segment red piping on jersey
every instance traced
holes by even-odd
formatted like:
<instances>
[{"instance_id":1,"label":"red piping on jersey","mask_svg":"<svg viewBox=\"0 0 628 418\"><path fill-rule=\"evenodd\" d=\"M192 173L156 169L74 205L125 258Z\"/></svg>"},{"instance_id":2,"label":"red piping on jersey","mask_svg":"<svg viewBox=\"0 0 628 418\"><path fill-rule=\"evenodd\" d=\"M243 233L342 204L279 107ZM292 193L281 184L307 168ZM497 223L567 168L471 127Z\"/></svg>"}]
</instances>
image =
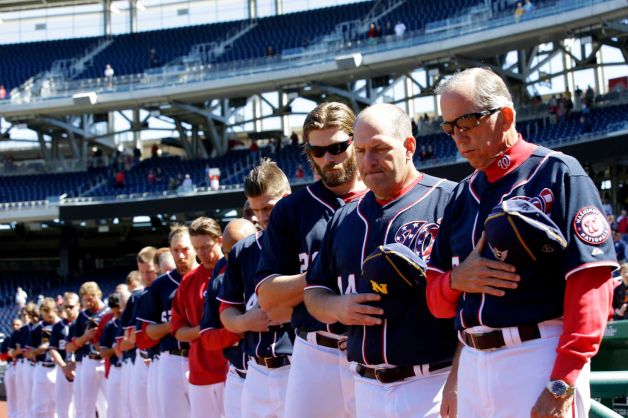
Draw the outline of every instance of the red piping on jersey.
<instances>
[{"instance_id":1,"label":"red piping on jersey","mask_svg":"<svg viewBox=\"0 0 628 418\"><path fill-rule=\"evenodd\" d=\"M365 195L369 190L365 188L364 190L351 191L339 196L346 203L348 203L358 199Z\"/></svg>"},{"instance_id":2,"label":"red piping on jersey","mask_svg":"<svg viewBox=\"0 0 628 418\"><path fill-rule=\"evenodd\" d=\"M495 159L488 167L483 170L489 182L493 183L513 171L526 161L538 146L527 142L522 138L521 134L518 133L517 141L511 146L500 154Z\"/></svg>"},{"instance_id":3,"label":"red piping on jersey","mask_svg":"<svg viewBox=\"0 0 628 418\"><path fill-rule=\"evenodd\" d=\"M396 199L400 197L408 192L422 180L424 176L423 173L419 173L416 179L415 179L409 184L403 188L398 192L394 194L390 197L386 199L381 200L379 199L375 199L380 206L384 206Z\"/></svg>"}]
</instances>

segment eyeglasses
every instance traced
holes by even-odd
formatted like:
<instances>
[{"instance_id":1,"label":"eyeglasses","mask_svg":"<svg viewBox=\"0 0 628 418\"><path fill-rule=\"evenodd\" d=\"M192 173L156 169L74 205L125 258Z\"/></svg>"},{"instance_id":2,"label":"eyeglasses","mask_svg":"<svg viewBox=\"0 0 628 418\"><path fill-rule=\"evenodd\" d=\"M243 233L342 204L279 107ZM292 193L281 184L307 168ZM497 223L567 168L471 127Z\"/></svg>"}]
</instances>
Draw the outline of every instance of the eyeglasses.
<instances>
[{"instance_id":1,"label":"eyeglasses","mask_svg":"<svg viewBox=\"0 0 628 418\"><path fill-rule=\"evenodd\" d=\"M313 157L320 158L325 156L326 151L332 155L338 155L346 151L348 147L352 144L352 136L347 141L334 143L330 145L326 146L314 146L306 143L306 147Z\"/></svg>"},{"instance_id":2,"label":"eyeglasses","mask_svg":"<svg viewBox=\"0 0 628 418\"><path fill-rule=\"evenodd\" d=\"M480 121L483 117L491 115L501 110L502 106L498 108L495 108L478 112L471 113L463 115L457 118L452 121L444 121L441 123L441 127L445 133L449 135L453 135L454 131L454 127L457 127L460 131L464 132L468 130L478 126L480 123Z\"/></svg>"}]
</instances>

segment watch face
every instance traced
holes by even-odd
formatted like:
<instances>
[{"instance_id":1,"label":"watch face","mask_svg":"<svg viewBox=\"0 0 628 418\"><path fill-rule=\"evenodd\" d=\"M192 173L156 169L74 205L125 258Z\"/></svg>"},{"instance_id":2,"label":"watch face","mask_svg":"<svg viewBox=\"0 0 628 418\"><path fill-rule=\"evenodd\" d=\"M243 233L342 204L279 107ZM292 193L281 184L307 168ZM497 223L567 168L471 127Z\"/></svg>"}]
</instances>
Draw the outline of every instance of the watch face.
<instances>
[{"instance_id":1,"label":"watch face","mask_svg":"<svg viewBox=\"0 0 628 418\"><path fill-rule=\"evenodd\" d=\"M551 391L555 396L560 397L566 394L567 388L565 383L561 381L553 381L551 387Z\"/></svg>"}]
</instances>

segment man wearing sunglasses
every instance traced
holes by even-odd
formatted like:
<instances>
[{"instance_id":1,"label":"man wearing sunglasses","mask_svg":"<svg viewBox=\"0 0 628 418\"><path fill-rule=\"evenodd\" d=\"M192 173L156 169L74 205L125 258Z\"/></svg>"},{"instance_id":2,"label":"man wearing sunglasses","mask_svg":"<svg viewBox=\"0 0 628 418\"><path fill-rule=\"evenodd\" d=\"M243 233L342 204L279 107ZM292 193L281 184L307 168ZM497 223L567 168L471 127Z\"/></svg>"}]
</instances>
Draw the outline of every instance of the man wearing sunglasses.
<instances>
[{"instance_id":1,"label":"man wearing sunglasses","mask_svg":"<svg viewBox=\"0 0 628 418\"><path fill-rule=\"evenodd\" d=\"M511 96L503 80L488 69L473 68L454 75L436 90L441 96L443 128L476 172L460 183L446 209L430 260L428 270L427 300L432 314L442 318L454 318L462 342L457 373L451 373L447 388L455 391L457 382L457 403L443 404L442 416L456 417L456 405L463 417L587 417L589 405L589 360L597 351L606 323L612 286L611 272L617 265L609 227L603 213L598 191L579 163L572 157L526 142L516 130L516 116ZM529 201L552 219L567 239L568 247L551 262L541 260L518 268L498 260L504 249L489 247L497 259L487 259L480 255L485 246L484 223L492 209L508 198Z\"/></svg>"},{"instance_id":2,"label":"man wearing sunglasses","mask_svg":"<svg viewBox=\"0 0 628 418\"><path fill-rule=\"evenodd\" d=\"M366 109L358 116L354 129L354 145L359 173L370 191L361 198L342 207L329 222L319 252L307 274L304 299L309 312L317 319L327 324L342 323L348 327L347 354L354 377L356 414L358 418L391 416L408 417L437 417L443 388L450 368L456 344L452 320L439 320L430 315L425 302L423 286L410 287L402 298L396 298L398 309L383 309L372 305L385 297L391 298L386 288L362 276L362 261L380 246L395 243L404 245L425 261L429 258L433 241L439 230L439 220L454 188L454 183L421 173L415 168L413 158L416 151L416 141L412 134L410 117L397 107L389 104L377 104ZM360 283L375 284L367 291ZM417 283L425 283L417 276ZM404 296L410 296L408 303Z\"/></svg>"},{"instance_id":3,"label":"man wearing sunglasses","mask_svg":"<svg viewBox=\"0 0 628 418\"><path fill-rule=\"evenodd\" d=\"M70 359L69 353L66 354L65 346L69 336L69 327L76 319L80 311L79 297L76 293L66 292L63 298L63 309L66 315L62 319L53 326L50 338L49 353L56 366L55 400L56 414L58 418L67 418L74 415L74 411L70 411L73 395L73 388L72 384L75 375L74 364Z\"/></svg>"},{"instance_id":4,"label":"man wearing sunglasses","mask_svg":"<svg viewBox=\"0 0 628 418\"><path fill-rule=\"evenodd\" d=\"M293 308L292 325L297 331L287 391L285 417L355 417L352 377L348 368L345 353L340 349L346 339L344 326L328 326L313 318L307 311L303 303L303 291L305 284L305 273L319 250L327 222L340 207L361 195L365 188L357 173L355 153L352 143L353 125L356 118L350 108L340 103L331 102L318 105L306 118L303 128L306 154L315 172L320 176L320 180L279 201L272 213L265 237L256 280L260 306L266 311L282 306Z\"/></svg>"}]
</instances>

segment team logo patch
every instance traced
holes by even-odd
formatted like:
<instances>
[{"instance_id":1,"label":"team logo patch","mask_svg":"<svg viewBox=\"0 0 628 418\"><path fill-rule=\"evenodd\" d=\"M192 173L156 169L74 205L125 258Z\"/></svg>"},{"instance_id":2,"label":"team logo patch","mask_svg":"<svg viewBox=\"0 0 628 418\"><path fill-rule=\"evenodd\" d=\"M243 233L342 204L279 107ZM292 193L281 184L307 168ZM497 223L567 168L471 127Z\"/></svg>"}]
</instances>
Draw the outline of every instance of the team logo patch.
<instances>
[{"instance_id":1,"label":"team logo patch","mask_svg":"<svg viewBox=\"0 0 628 418\"><path fill-rule=\"evenodd\" d=\"M497 163L498 167L504 170L508 169L511 163L511 161L508 155L503 155Z\"/></svg>"},{"instance_id":2,"label":"team logo patch","mask_svg":"<svg viewBox=\"0 0 628 418\"><path fill-rule=\"evenodd\" d=\"M573 227L578 237L584 242L591 245L599 245L605 242L610 237L610 228L607 221L600 211L595 206L588 206L579 210L575 216L573 223Z\"/></svg>"},{"instance_id":3,"label":"team logo patch","mask_svg":"<svg viewBox=\"0 0 628 418\"><path fill-rule=\"evenodd\" d=\"M409 222L401 226L397 231L395 235L395 242L403 245L409 248L425 261L429 260L434 242L438 234L439 228L438 224L424 221L415 221L413 222Z\"/></svg>"},{"instance_id":4,"label":"team logo patch","mask_svg":"<svg viewBox=\"0 0 628 418\"><path fill-rule=\"evenodd\" d=\"M529 202L544 213L548 215L551 214L553 206L554 200L554 195L552 191L548 188L544 188L538 196L529 197L527 196L515 196L511 198L514 199L524 200Z\"/></svg>"},{"instance_id":5,"label":"team logo patch","mask_svg":"<svg viewBox=\"0 0 628 418\"><path fill-rule=\"evenodd\" d=\"M500 250L496 248L489 244L489 247L491 250L496 259L501 261L505 261L508 255L508 250Z\"/></svg>"}]
</instances>

